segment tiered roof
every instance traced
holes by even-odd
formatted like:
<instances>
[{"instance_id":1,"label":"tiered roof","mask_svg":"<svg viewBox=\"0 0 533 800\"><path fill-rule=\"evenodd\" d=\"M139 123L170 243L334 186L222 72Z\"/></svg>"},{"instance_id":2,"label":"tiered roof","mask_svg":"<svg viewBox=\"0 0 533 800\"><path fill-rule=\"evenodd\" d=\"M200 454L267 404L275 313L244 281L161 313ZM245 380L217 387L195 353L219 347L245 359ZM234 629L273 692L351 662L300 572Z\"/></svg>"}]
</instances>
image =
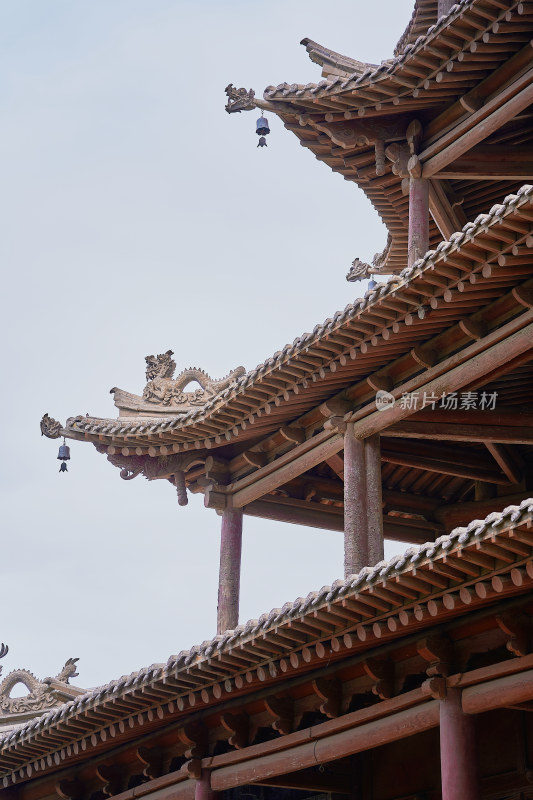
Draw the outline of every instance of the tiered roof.
<instances>
[{"instance_id":1,"label":"tiered roof","mask_svg":"<svg viewBox=\"0 0 533 800\"><path fill-rule=\"evenodd\" d=\"M114 746L136 735L134 729L142 722L144 734L188 714L250 692L258 685L274 687L292 675L314 669L326 659L329 666L350 654L362 656L382 642L391 642L411 632L420 632L437 621L450 620L499 600L529 592L533 578L531 558L533 554L533 499L527 499L518 506L511 506L419 547L412 547L402 555L375 565L286 605L170 658L164 665L157 663L83 694L0 738L0 765L4 788L77 760L78 754L101 750L104 742L114 739Z\"/></svg>"}]
</instances>

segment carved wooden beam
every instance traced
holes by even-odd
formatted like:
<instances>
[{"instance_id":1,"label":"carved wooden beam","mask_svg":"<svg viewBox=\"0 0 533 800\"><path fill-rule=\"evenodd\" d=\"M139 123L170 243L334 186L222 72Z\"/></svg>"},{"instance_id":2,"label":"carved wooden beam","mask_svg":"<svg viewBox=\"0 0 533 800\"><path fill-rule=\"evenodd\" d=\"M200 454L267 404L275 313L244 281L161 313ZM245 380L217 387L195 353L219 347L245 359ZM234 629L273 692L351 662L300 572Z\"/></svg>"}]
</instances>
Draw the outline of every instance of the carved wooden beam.
<instances>
[{"instance_id":1,"label":"carved wooden beam","mask_svg":"<svg viewBox=\"0 0 533 800\"><path fill-rule=\"evenodd\" d=\"M320 712L329 718L334 718L340 715L342 696L342 685L339 679L332 679L318 678L313 681L312 685L314 691L323 702L320 706Z\"/></svg>"}]
</instances>

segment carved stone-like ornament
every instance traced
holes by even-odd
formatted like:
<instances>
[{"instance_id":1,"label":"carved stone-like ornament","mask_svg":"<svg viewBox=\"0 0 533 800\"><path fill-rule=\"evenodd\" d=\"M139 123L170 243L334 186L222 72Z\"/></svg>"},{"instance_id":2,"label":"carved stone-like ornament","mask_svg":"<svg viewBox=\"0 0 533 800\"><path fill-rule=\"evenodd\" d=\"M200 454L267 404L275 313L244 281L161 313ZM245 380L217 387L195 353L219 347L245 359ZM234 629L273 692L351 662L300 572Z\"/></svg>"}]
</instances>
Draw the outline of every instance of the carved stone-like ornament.
<instances>
[{"instance_id":1,"label":"carved stone-like ornament","mask_svg":"<svg viewBox=\"0 0 533 800\"><path fill-rule=\"evenodd\" d=\"M369 278L372 273L372 266L356 257L352 263L352 265L346 276L346 281L353 282Z\"/></svg>"},{"instance_id":2,"label":"carved stone-like ornament","mask_svg":"<svg viewBox=\"0 0 533 800\"><path fill-rule=\"evenodd\" d=\"M228 101L225 107L226 113L234 113L246 110L251 110L256 107L254 91L251 89L247 91L245 88L236 89L231 83L225 88L225 92L228 98Z\"/></svg>"},{"instance_id":3,"label":"carved stone-like ornament","mask_svg":"<svg viewBox=\"0 0 533 800\"><path fill-rule=\"evenodd\" d=\"M77 658L69 658L62 669L56 677L48 677L42 680L37 679L31 672L25 669L16 669L9 673L0 684L0 729L23 721L39 715L52 708L56 707L80 694L83 690L69 686L69 679L78 675L76 668ZM29 692L21 697L10 697L11 693L16 684L23 684Z\"/></svg>"},{"instance_id":4,"label":"carved stone-like ornament","mask_svg":"<svg viewBox=\"0 0 533 800\"><path fill-rule=\"evenodd\" d=\"M56 420L52 418L45 412L40 422L40 426L41 434L49 438L53 439L60 438L62 428L61 423Z\"/></svg>"},{"instance_id":5,"label":"carved stone-like ornament","mask_svg":"<svg viewBox=\"0 0 533 800\"><path fill-rule=\"evenodd\" d=\"M195 408L203 406L220 392L229 387L245 374L245 368L240 366L223 378L216 380L212 378L204 371L196 367L190 367L183 370L174 378L176 364L172 357L174 352L169 350L162 354L146 356L146 373L147 383L141 396L128 393L115 387L111 391L115 397L115 405L128 416L133 412L144 414L183 414ZM196 382L200 387L190 391L185 390L190 382Z\"/></svg>"}]
</instances>

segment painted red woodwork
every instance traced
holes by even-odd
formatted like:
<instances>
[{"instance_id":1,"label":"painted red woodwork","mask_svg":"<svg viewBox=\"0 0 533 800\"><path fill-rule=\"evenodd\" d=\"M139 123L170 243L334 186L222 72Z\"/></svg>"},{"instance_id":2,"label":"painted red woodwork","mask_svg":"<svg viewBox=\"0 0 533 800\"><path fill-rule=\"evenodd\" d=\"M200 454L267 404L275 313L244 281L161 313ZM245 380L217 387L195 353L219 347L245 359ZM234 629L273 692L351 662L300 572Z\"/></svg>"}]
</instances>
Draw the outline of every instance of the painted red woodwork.
<instances>
[{"instance_id":1,"label":"painted red woodwork","mask_svg":"<svg viewBox=\"0 0 533 800\"><path fill-rule=\"evenodd\" d=\"M217 633L236 628L238 624L239 614L240 579L242 541L242 524L243 514L242 510L227 509L222 513L219 581L217 623Z\"/></svg>"},{"instance_id":2,"label":"painted red woodwork","mask_svg":"<svg viewBox=\"0 0 533 800\"><path fill-rule=\"evenodd\" d=\"M220 791L292 772L332 761L386 744L438 726L439 716L438 701L429 701L422 705L407 709L387 717L375 720L359 727L353 728L279 752L257 757L212 771L211 784L216 791Z\"/></svg>"},{"instance_id":3,"label":"painted red woodwork","mask_svg":"<svg viewBox=\"0 0 533 800\"><path fill-rule=\"evenodd\" d=\"M409 217L408 240L408 266L412 266L415 261L423 256L429 248L429 181L423 178L411 178L409 185Z\"/></svg>"},{"instance_id":4,"label":"painted red woodwork","mask_svg":"<svg viewBox=\"0 0 533 800\"><path fill-rule=\"evenodd\" d=\"M194 800L214 800L217 798L217 794L211 789L210 776L210 772L203 769L200 779L196 781L195 789Z\"/></svg>"},{"instance_id":5,"label":"painted red woodwork","mask_svg":"<svg viewBox=\"0 0 533 800\"><path fill-rule=\"evenodd\" d=\"M477 771L477 761L474 723L474 718L464 713L461 704L461 691L457 689L448 689L446 698L440 701L440 741L442 800L480 800L480 795Z\"/></svg>"},{"instance_id":6,"label":"painted red woodwork","mask_svg":"<svg viewBox=\"0 0 533 800\"><path fill-rule=\"evenodd\" d=\"M474 714L507 706L513 706L533 700L533 668L526 671L496 679L492 681L469 687L463 690L462 706L466 714ZM527 656L521 662L526 663Z\"/></svg>"}]
</instances>

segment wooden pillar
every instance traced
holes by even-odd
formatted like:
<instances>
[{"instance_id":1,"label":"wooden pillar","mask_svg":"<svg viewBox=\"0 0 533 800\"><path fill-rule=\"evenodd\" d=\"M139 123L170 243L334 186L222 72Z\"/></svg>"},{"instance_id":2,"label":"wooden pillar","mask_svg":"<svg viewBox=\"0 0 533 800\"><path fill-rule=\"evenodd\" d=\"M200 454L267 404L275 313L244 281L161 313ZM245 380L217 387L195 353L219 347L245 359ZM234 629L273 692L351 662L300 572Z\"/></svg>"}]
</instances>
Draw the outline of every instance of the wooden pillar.
<instances>
[{"instance_id":1,"label":"wooden pillar","mask_svg":"<svg viewBox=\"0 0 533 800\"><path fill-rule=\"evenodd\" d=\"M438 0L438 18L448 13L457 0Z\"/></svg>"},{"instance_id":2,"label":"wooden pillar","mask_svg":"<svg viewBox=\"0 0 533 800\"><path fill-rule=\"evenodd\" d=\"M383 528L380 441L379 433L361 441L355 437L353 423L348 423L344 440L344 576L358 573L363 567L375 564L383 558Z\"/></svg>"},{"instance_id":3,"label":"wooden pillar","mask_svg":"<svg viewBox=\"0 0 533 800\"><path fill-rule=\"evenodd\" d=\"M477 772L477 762L474 723L474 717L463 713L461 702L461 690L452 688L448 688L446 697L440 701L440 743L442 800L480 800L480 796Z\"/></svg>"},{"instance_id":4,"label":"wooden pillar","mask_svg":"<svg viewBox=\"0 0 533 800\"><path fill-rule=\"evenodd\" d=\"M429 183L428 179L411 177L409 184L409 217L408 240L408 266L411 266L417 259L422 257L426 253L429 248Z\"/></svg>"},{"instance_id":5,"label":"wooden pillar","mask_svg":"<svg viewBox=\"0 0 533 800\"><path fill-rule=\"evenodd\" d=\"M355 437L353 423L348 423L344 438L344 573L345 577L359 572L362 567L369 565L367 514L366 471L364 442Z\"/></svg>"},{"instance_id":6,"label":"wooden pillar","mask_svg":"<svg viewBox=\"0 0 533 800\"><path fill-rule=\"evenodd\" d=\"M219 582L217 620L217 634L237 627L239 618L240 577L242 542L242 525L243 513L241 509L227 509L222 512Z\"/></svg>"},{"instance_id":7,"label":"wooden pillar","mask_svg":"<svg viewBox=\"0 0 533 800\"><path fill-rule=\"evenodd\" d=\"M382 487L380 441L380 434L375 434L364 440L367 484L367 515L368 547L369 565L373 565L384 559Z\"/></svg>"},{"instance_id":8,"label":"wooden pillar","mask_svg":"<svg viewBox=\"0 0 533 800\"><path fill-rule=\"evenodd\" d=\"M206 770L202 770L200 778L196 781L195 790L195 800L215 800L219 795L211 789L210 778L210 772Z\"/></svg>"}]
</instances>

